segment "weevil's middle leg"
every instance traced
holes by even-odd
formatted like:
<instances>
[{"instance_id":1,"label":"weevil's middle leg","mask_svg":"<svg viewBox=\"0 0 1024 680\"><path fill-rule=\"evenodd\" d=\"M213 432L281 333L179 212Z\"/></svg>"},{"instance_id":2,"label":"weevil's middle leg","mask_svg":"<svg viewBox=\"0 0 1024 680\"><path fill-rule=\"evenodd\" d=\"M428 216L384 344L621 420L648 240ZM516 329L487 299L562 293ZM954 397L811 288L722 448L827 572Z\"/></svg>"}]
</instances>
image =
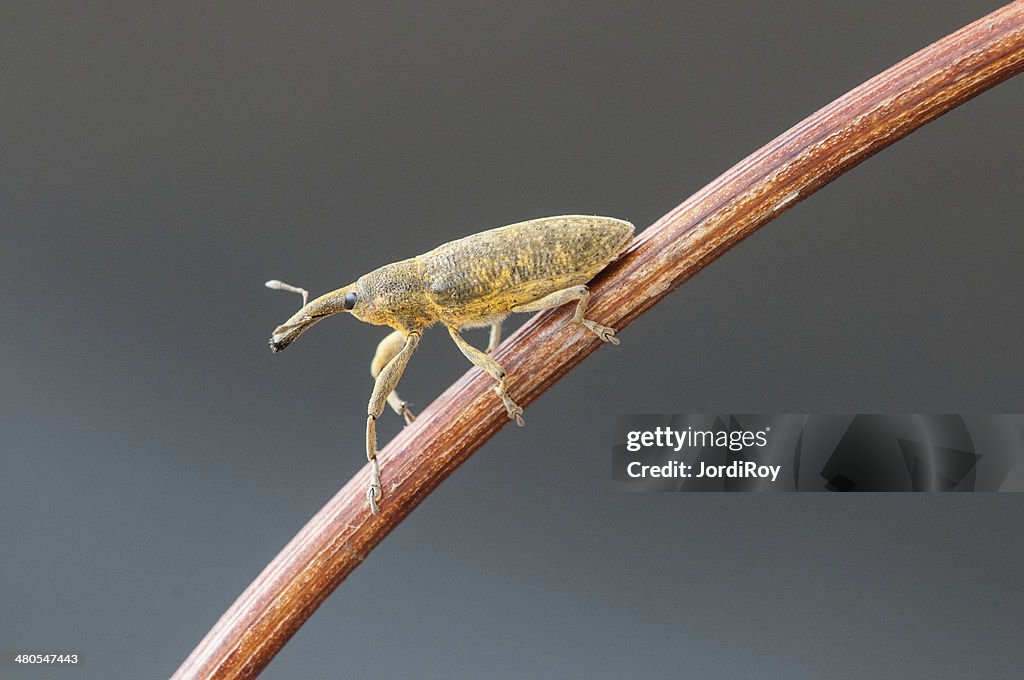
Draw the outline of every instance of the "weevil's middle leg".
<instances>
[{"instance_id":1,"label":"weevil's middle leg","mask_svg":"<svg viewBox=\"0 0 1024 680\"><path fill-rule=\"evenodd\" d=\"M621 342L615 337L615 329L597 323L584 317L587 308L590 296L589 290L586 285L578 285L555 292L532 302L513 308L512 312L531 312L544 310L560 306L574 300L578 301L573 320L587 328L605 342L617 345Z\"/></svg>"},{"instance_id":2,"label":"weevil's middle leg","mask_svg":"<svg viewBox=\"0 0 1024 680\"><path fill-rule=\"evenodd\" d=\"M388 363L401 352L406 343L406 336L400 331L394 331L383 339L379 344L371 364L370 373L375 380ZM410 424L415 420L415 416L408 407L408 403L400 398L394 390L387 395L387 402L395 412L405 419L406 424Z\"/></svg>"},{"instance_id":3,"label":"weevil's middle leg","mask_svg":"<svg viewBox=\"0 0 1024 680\"><path fill-rule=\"evenodd\" d=\"M377 374L375 384L369 401L366 431L366 445L367 459L373 465L371 481L366 493L373 514L379 514L378 503L383 496L378 465L376 458L377 447L375 421L382 413L409 361L419 341L419 332L413 331L404 337L404 345Z\"/></svg>"},{"instance_id":4,"label":"weevil's middle leg","mask_svg":"<svg viewBox=\"0 0 1024 680\"><path fill-rule=\"evenodd\" d=\"M498 320L490 324L489 341L485 352L489 354L493 352L500 344L502 333L502 321Z\"/></svg>"},{"instance_id":5,"label":"weevil's middle leg","mask_svg":"<svg viewBox=\"0 0 1024 680\"><path fill-rule=\"evenodd\" d=\"M484 352L469 344L459 333L455 327L449 326L448 330L452 338L458 347L471 362L486 372L499 382L494 390L505 406L509 417L516 421L517 425L523 426L524 422L522 416L523 410L507 395L506 380L507 375L504 369Z\"/></svg>"}]
</instances>

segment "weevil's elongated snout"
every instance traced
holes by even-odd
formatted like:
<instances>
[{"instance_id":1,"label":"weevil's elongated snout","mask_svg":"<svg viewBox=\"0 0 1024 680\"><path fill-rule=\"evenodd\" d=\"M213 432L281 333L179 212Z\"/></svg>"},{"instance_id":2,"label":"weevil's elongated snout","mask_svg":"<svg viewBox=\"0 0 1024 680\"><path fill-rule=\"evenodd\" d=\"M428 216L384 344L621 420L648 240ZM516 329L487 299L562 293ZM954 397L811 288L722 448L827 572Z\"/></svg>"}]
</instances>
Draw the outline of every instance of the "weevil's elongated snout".
<instances>
[{"instance_id":1,"label":"weevil's elongated snout","mask_svg":"<svg viewBox=\"0 0 1024 680\"><path fill-rule=\"evenodd\" d=\"M301 312L289 319L286 323L279 326L275 329L269 341L270 346L273 352L278 352L284 349L292 342L303 332L318 321L320 318L308 316Z\"/></svg>"},{"instance_id":2,"label":"weevil's elongated snout","mask_svg":"<svg viewBox=\"0 0 1024 680\"><path fill-rule=\"evenodd\" d=\"M275 329L269 341L270 346L273 352L279 352L287 347L305 331L320 320L335 313L348 311L345 305L345 298L353 286L348 286L331 292L317 298L305 305L283 324Z\"/></svg>"}]
</instances>

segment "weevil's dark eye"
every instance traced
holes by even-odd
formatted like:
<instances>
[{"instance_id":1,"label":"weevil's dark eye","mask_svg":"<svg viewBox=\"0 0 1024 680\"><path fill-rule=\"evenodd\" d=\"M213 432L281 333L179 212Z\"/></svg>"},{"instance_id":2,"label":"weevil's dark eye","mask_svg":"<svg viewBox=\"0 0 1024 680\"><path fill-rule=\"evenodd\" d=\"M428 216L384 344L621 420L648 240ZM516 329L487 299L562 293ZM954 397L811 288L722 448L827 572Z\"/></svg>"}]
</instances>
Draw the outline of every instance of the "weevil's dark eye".
<instances>
[{"instance_id":1,"label":"weevil's dark eye","mask_svg":"<svg viewBox=\"0 0 1024 680\"><path fill-rule=\"evenodd\" d=\"M357 301L358 295L354 292L350 292L345 295L344 301L344 307L347 311L353 309Z\"/></svg>"}]
</instances>

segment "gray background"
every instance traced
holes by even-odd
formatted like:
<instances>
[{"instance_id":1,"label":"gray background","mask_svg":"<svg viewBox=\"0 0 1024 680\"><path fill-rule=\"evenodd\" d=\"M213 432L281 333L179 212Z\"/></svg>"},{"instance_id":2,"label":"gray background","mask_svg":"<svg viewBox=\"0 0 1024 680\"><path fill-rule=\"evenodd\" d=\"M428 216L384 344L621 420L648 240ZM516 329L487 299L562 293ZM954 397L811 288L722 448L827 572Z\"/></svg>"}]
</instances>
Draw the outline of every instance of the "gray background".
<instances>
[{"instance_id":1,"label":"gray background","mask_svg":"<svg viewBox=\"0 0 1024 680\"><path fill-rule=\"evenodd\" d=\"M369 358L383 331L345 318L324 322L282 356L267 351L267 334L296 309L297 297L261 288L274 276L322 293L382 264L484 228L550 214L598 212L647 225L750 152L832 99L921 47L999 5L994 2L714 2L296 5L7 2L0 10L0 273L0 552L0 650L80 651L82 666L34 677L159 677L169 675L265 564L360 465ZM267 670L266 677L743 677L1020 677L1024 498L1019 495L615 494L610 491L610 439L615 416L642 412L1023 412L1021 179L1024 78L1017 78L976 99L873 158L754 235L621 333L622 346L602 349L526 410L526 428L505 428L391 535L317 612ZM423 406L468 368L449 338L428 332L403 382L405 396ZM400 427L388 414L384 439ZM8 666L3 677L33 676Z\"/></svg>"}]
</instances>

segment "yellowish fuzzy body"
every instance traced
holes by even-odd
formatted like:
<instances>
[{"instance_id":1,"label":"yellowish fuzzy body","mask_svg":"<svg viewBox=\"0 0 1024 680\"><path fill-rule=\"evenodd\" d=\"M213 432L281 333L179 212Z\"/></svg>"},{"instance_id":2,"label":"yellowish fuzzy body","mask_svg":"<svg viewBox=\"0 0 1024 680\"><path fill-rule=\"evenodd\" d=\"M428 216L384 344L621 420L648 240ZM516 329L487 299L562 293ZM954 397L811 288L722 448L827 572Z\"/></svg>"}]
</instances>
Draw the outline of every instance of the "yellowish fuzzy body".
<instances>
[{"instance_id":1,"label":"yellowish fuzzy body","mask_svg":"<svg viewBox=\"0 0 1024 680\"><path fill-rule=\"evenodd\" d=\"M425 254L384 266L361 277L352 285L328 294L336 299L354 291L358 300L350 312L359 320L378 325L387 325L404 332L421 330L439 321L457 328L487 325L506 316L516 308L561 290L587 282L617 256L632 239L633 225L610 217L564 216L529 221L486 231L444 244Z\"/></svg>"}]
</instances>

